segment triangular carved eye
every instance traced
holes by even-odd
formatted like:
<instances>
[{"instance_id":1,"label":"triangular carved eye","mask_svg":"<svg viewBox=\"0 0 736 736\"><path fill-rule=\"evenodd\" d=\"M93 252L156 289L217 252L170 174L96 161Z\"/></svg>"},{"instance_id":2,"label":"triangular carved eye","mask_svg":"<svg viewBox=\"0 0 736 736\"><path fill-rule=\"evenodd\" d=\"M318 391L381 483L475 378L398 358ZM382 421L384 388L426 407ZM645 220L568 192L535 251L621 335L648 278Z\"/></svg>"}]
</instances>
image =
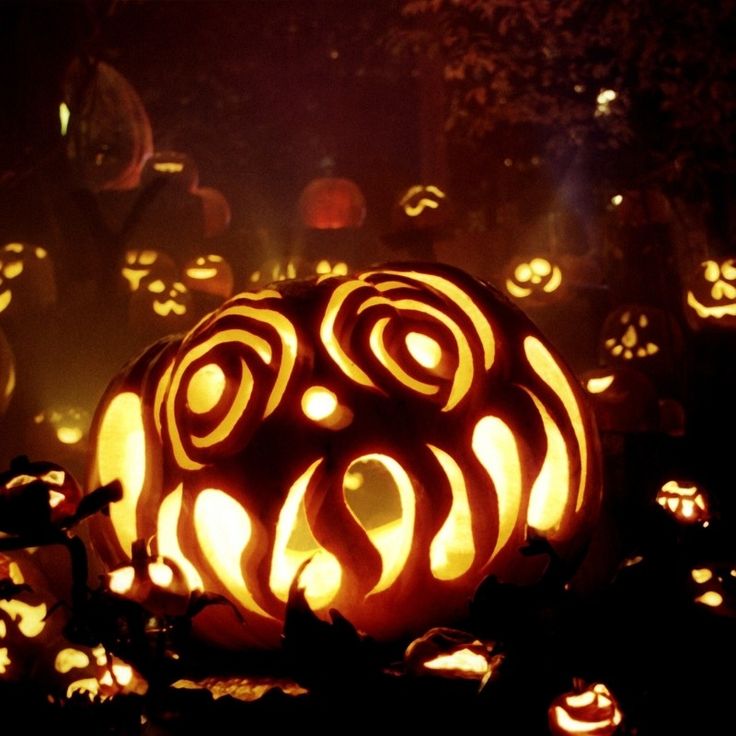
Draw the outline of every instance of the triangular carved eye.
<instances>
[{"instance_id":1,"label":"triangular carved eye","mask_svg":"<svg viewBox=\"0 0 736 736\"><path fill-rule=\"evenodd\" d=\"M66 477L66 473L62 470L51 470L41 476L41 480L45 481L50 484L61 486L64 482Z\"/></svg>"},{"instance_id":2,"label":"triangular carved eye","mask_svg":"<svg viewBox=\"0 0 736 736\"><path fill-rule=\"evenodd\" d=\"M32 483L39 479L36 477L25 474L21 474L12 478L6 485L8 489L20 487L31 484Z\"/></svg>"}]
</instances>

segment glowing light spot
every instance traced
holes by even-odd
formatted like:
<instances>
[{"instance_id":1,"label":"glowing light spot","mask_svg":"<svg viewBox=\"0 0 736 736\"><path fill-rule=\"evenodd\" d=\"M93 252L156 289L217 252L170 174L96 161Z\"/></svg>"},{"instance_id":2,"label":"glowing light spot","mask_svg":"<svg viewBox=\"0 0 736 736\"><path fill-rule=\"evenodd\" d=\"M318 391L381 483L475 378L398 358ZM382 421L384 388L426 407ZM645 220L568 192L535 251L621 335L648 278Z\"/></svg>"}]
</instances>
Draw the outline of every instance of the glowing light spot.
<instances>
[{"instance_id":1,"label":"glowing light spot","mask_svg":"<svg viewBox=\"0 0 736 736\"><path fill-rule=\"evenodd\" d=\"M490 672L491 667L486 657L467 648L464 648L450 654L441 655L424 663L426 669L460 673L465 673L479 679L484 677Z\"/></svg>"},{"instance_id":2,"label":"glowing light spot","mask_svg":"<svg viewBox=\"0 0 736 736\"><path fill-rule=\"evenodd\" d=\"M218 403L222 397L226 387L227 379L221 367L212 362L201 367L193 374L187 387L187 404L189 409L197 414L203 414L212 410Z\"/></svg>"},{"instance_id":3,"label":"glowing light spot","mask_svg":"<svg viewBox=\"0 0 736 736\"><path fill-rule=\"evenodd\" d=\"M5 264L2 271L3 276L8 279L12 279L16 278L22 274L24 270L24 263L21 261L14 261L9 263Z\"/></svg>"},{"instance_id":4,"label":"glowing light spot","mask_svg":"<svg viewBox=\"0 0 736 736\"><path fill-rule=\"evenodd\" d=\"M178 303L172 299L170 299L164 302L154 301L153 304L153 310L158 316L165 317L169 316L173 312L176 316L181 316L185 314L187 309L186 305Z\"/></svg>"},{"instance_id":5,"label":"glowing light spot","mask_svg":"<svg viewBox=\"0 0 736 736\"><path fill-rule=\"evenodd\" d=\"M6 483L6 488L10 489L24 486L35 482L39 478L25 474L21 474L14 476L11 480Z\"/></svg>"},{"instance_id":6,"label":"glowing light spot","mask_svg":"<svg viewBox=\"0 0 736 736\"><path fill-rule=\"evenodd\" d=\"M72 648L64 648L58 652L55 659L54 668L58 673L65 674L72 670L86 667L91 663L89 657L85 652Z\"/></svg>"},{"instance_id":7,"label":"glowing light spot","mask_svg":"<svg viewBox=\"0 0 736 736\"><path fill-rule=\"evenodd\" d=\"M590 394L599 394L605 392L612 384L615 377L611 375L606 376L591 378L586 382L586 388Z\"/></svg>"},{"instance_id":8,"label":"glowing light spot","mask_svg":"<svg viewBox=\"0 0 736 736\"><path fill-rule=\"evenodd\" d=\"M123 595L129 593L132 589L135 577L135 569L131 566L127 566L113 571L108 575L108 587L114 594Z\"/></svg>"},{"instance_id":9,"label":"glowing light spot","mask_svg":"<svg viewBox=\"0 0 736 736\"><path fill-rule=\"evenodd\" d=\"M161 279L157 279L153 281L148 285L148 291L155 293L162 293L165 291L166 287L164 283Z\"/></svg>"},{"instance_id":10,"label":"glowing light spot","mask_svg":"<svg viewBox=\"0 0 736 736\"><path fill-rule=\"evenodd\" d=\"M157 538L159 551L161 555L169 558L174 561L182 572L191 591L203 589L203 582L197 570L190 560L186 557L181 549L178 538L178 524L182 508L183 494L183 487L180 483L175 490L163 499L160 507L157 525Z\"/></svg>"},{"instance_id":11,"label":"glowing light spot","mask_svg":"<svg viewBox=\"0 0 736 736\"><path fill-rule=\"evenodd\" d=\"M473 538L471 514L465 479L458 463L447 453L434 446L427 445L439 462L449 481L452 494L452 506L444 523L432 541L430 548L430 568L434 577L439 580L452 580L464 574L471 566L475 557L475 547Z\"/></svg>"},{"instance_id":12,"label":"glowing light spot","mask_svg":"<svg viewBox=\"0 0 736 736\"><path fill-rule=\"evenodd\" d=\"M12 293L9 289L0 294L0 313L6 310L10 303L12 299Z\"/></svg>"},{"instance_id":13,"label":"glowing light spot","mask_svg":"<svg viewBox=\"0 0 736 736\"><path fill-rule=\"evenodd\" d=\"M57 439L63 444L72 445L78 443L83 438L84 434L83 429L76 427L62 426L57 429L56 432Z\"/></svg>"},{"instance_id":14,"label":"glowing light spot","mask_svg":"<svg viewBox=\"0 0 736 736\"><path fill-rule=\"evenodd\" d=\"M515 268L514 275L517 281L522 283L530 281L532 277L533 273L532 266L528 263L522 263Z\"/></svg>"},{"instance_id":15,"label":"glowing light spot","mask_svg":"<svg viewBox=\"0 0 736 736\"><path fill-rule=\"evenodd\" d=\"M612 196L610 201L613 206L617 207L622 204L624 198L621 194L617 194Z\"/></svg>"},{"instance_id":16,"label":"glowing light spot","mask_svg":"<svg viewBox=\"0 0 736 736\"><path fill-rule=\"evenodd\" d=\"M705 583L709 581L713 578L713 573L711 569L705 568L699 568L691 570L691 575L693 579L696 583L701 584Z\"/></svg>"},{"instance_id":17,"label":"glowing light spot","mask_svg":"<svg viewBox=\"0 0 736 736\"><path fill-rule=\"evenodd\" d=\"M12 600L0 600L0 611L6 612L13 621L18 620L18 629L22 635L28 638L34 638L41 634L45 627L46 621L47 607L45 603L41 603L35 606L14 599Z\"/></svg>"},{"instance_id":18,"label":"glowing light spot","mask_svg":"<svg viewBox=\"0 0 736 736\"><path fill-rule=\"evenodd\" d=\"M141 399L133 392L124 392L114 397L105 411L99 428L96 457L97 469L100 484L105 485L115 480L120 480L123 491L122 499L110 505L110 517L120 544L123 550L129 550L132 544L138 537L136 518L137 503L142 492L146 473L146 450Z\"/></svg>"},{"instance_id":19,"label":"glowing light spot","mask_svg":"<svg viewBox=\"0 0 736 736\"><path fill-rule=\"evenodd\" d=\"M156 162L153 166L154 170L158 172L165 173L180 173L184 168L184 164L179 162Z\"/></svg>"},{"instance_id":20,"label":"glowing light spot","mask_svg":"<svg viewBox=\"0 0 736 736\"><path fill-rule=\"evenodd\" d=\"M8 656L8 647L0 647L0 674L5 674L12 663L11 659Z\"/></svg>"},{"instance_id":21,"label":"glowing light spot","mask_svg":"<svg viewBox=\"0 0 736 736\"><path fill-rule=\"evenodd\" d=\"M197 268L191 268L187 269L186 274L189 277L195 280L208 280L217 276L218 272L216 268L207 268L199 267Z\"/></svg>"},{"instance_id":22,"label":"glowing light spot","mask_svg":"<svg viewBox=\"0 0 736 736\"><path fill-rule=\"evenodd\" d=\"M66 136L68 130L68 126L70 118L70 112L69 108L65 102L61 102L59 106L59 111L60 129L61 137Z\"/></svg>"},{"instance_id":23,"label":"glowing light spot","mask_svg":"<svg viewBox=\"0 0 736 736\"><path fill-rule=\"evenodd\" d=\"M320 421L325 419L332 415L338 407L338 403L336 395L327 388L320 386L310 387L303 395L301 403L302 409L307 417L315 421Z\"/></svg>"},{"instance_id":24,"label":"glowing light spot","mask_svg":"<svg viewBox=\"0 0 736 736\"><path fill-rule=\"evenodd\" d=\"M723 601L723 596L715 591L709 591L695 598L695 602L711 607L718 607L722 605Z\"/></svg>"},{"instance_id":25,"label":"glowing light spot","mask_svg":"<svg viewBox=\"0 0 736 736\"><path fill-rule=\"evenodd\" d=\"M198 542L216 575L231 595L250 611L266 616L267 614L258 606L245 582L241 566L241 561L250 541L252 533L252 521L243 506L221 489L208 488L201 491L197 496L194 508L194 522Z\"/></svg>"},{"instance_id":26,"label":"glowing light spot","mask_svg":"<svg viewBox=\"0 0 736 736\"><path fill-rule=\"evenodd\" d=\"M424 334L416 332L409 332L405 338L407 348L414 359L422 366L429 369L437 368L441 361L442 357L442 349L438 342L432 338Z\"/></svg>"},{"instance_id":27,"label":"glowing light spot","mask_svg":"<svg viewBox=\"0 0 736 736\"><path fill-rule=\"evenodd\" d=\"M156 586L163 588L167 588L173 583L173 569L168 565L161 562L153 562L148 564L147 568L149 577Z\"/></svg>"}]
</instances>

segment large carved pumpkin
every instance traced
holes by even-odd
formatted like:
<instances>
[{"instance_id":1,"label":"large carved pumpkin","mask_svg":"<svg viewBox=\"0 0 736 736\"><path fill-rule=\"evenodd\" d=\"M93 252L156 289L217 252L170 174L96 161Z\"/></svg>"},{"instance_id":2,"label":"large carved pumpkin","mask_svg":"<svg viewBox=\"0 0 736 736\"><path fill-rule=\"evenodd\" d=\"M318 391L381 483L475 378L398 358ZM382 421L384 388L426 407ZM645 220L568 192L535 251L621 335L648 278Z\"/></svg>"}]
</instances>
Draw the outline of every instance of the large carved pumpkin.
<instances>
[{"instance_id":1,"label":"large carved pumpkin","mask_svg":"<svg viewBox=\"0 0 736 736\"><path fill-rule=\"evenodd\" d=\"M397 264L344 277L328 275L235 296L183 337L161 340L128 365L108 389L96 415L90 488L120 477L125 493L96 524L95 545L110 567L126 563L134 540L157 535L158 552L180 565L191 589L202 588L230 597L243 615L244 626L214 622L204 634L227 646L277 646L290 585L298 574L308 602L322 616L335 607L359 628L385 639L451 620L463 612L478 583L488 574L520 583L537 579L547 560L520 554L529 530L547 538L559 554L571 559L583 550L600 500L599 460L589 413L582 403L582 389L527 318L486 285L452 267ZM210 618L234 618L226 606L209 607Z\"/></svg>"}]
</instances>

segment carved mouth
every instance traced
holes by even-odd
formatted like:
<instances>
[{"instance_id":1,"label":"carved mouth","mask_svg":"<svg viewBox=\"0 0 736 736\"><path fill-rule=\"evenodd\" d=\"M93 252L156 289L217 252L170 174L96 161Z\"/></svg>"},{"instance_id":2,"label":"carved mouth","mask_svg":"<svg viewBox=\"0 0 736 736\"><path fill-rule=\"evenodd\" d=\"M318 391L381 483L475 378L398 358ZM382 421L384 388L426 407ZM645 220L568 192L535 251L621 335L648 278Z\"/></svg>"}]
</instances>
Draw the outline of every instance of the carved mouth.
<instances>
[{"instance_id":1,"label":"carved mouth","mask_svg":"<svg viewBox=\"0 0 736 736\"><path fill-rule=\"evenodd\" d=\"M693 308L700 318L706 319L710 317L717 319L726 316L736 316L736 303L725 305L708 307L697 300L692 291L688 291L687 300L688 305Z\"/></svg>"},{"instance_id":2,"label":"carved mouth","mask_svg":"<svg viewBox=\"0 0 736 736\"><path fill-rule=\"evenodd\" d=\"M186 314L186 306L178 303L171 299L164 302L154 301L153 304L153 309L156 314L160 316L165 317L172 313L172 312L179 316Z\"/></svg>"},{"instance_id":3,"label":"carved mouth","mask_svg":"<svg viewBox=\"0 0 736 736\"><path fill-rule=\"evenodd\" d=\"M11 301L12 297L12 291L8 290L0 294L0 314L7 308Z\"/></svg>"},{"instance_id":4,"label":"carved mouth","mask_svg":"<svg viewBox=\"0 0 736 736\"><path fill-rule=\"evenodd\" d=\"M213 278L217 275L217 270L214 268L191 268L186 271L188 277L197 280L205 280Z\"/></svg>"}]
</instances>

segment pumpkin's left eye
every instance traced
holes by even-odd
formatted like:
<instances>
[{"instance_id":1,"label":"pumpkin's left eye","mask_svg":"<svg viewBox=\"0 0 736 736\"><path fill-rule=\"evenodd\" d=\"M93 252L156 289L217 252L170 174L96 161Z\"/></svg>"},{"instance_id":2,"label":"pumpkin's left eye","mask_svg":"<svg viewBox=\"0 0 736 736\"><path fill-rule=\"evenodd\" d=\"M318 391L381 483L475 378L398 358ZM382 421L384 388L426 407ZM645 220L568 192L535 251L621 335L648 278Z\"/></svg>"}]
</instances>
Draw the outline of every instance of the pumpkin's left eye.
<instances>
[{"instance_id":1,"label":"pumpkin's left eye","mask_svg":"<svg viewBox=\"0 0 736 736\"><path fill-rule=\"evenodd\" d=\"M31 484L37 480L37 478L26 474L22 474L12 478L6 485L8 489L20 487Z\"/></svg>"}]
</instances>

